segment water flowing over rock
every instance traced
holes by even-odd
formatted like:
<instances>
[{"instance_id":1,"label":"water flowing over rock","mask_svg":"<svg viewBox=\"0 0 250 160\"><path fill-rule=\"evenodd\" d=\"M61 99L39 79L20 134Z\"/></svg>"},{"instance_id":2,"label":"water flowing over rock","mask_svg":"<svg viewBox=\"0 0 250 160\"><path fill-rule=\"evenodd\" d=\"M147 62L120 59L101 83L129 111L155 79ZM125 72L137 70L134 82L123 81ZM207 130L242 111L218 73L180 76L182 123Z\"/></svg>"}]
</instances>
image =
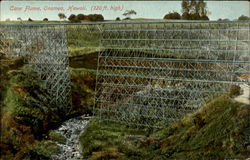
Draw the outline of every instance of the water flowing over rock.
<instances>
[{"instance_id":1,"label":"water flowing over rock","mask_svg":"<svg viewBox=\"0 0 250 160\"><path fill-rule=\"evenodd\" d=\"M66 121L58 128L56 132L60 133L62 135L66 138L66 143L64 144L57 143L60 147L61 150L60 153L51 157L52 160L78 160L82 159L80 154L79 145L79 137L81 133L87 125L89 121L84 119L80 117L76 117L78 118L73 118Z\"/></svg>"}]
</instances>

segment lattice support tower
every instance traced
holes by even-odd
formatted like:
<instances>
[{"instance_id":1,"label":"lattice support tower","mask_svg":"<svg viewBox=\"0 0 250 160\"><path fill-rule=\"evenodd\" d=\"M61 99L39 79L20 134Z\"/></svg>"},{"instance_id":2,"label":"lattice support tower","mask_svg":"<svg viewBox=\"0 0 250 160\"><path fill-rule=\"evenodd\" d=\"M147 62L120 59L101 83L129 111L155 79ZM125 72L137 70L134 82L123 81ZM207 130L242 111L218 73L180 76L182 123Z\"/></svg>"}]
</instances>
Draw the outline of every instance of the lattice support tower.
<instances>
[{"instance_id":1,"label":"lattice support tower","mask_svg":"<svg viewBox=\"0 0 250 160\"><path fill-rule=\"evenodd\" d=\"M228 93L232 85L236 84L247 83L241 80L241 75L250 74L249 31L249 22L190 22L174 22L128 23L108 24L103 26L101 45L101 51L99 54L96 90L96 114L100 119L116 121L132 124L154 127L163 127L168 123L182 118L185 114L194 112L210 100L224 93Z\"/></svg>"},{"instance_id":2,"label":"lattice support tower","mask_svg":"<svg viewBox=\"0 0 250 160\"><path fill-rule=\"evenodd\" d=\"M66 36L65 33L64 26L42 25L31 25L19 24L6 25L2 24L0 27L0 54L11 55L17 57L25 57L26 62L32 65L31 68L32 71L37 73L39 80L43 81L44 85L47 90L49 96L48 96L43 100L52 107L52 109L60 111L66 111L70 110L71 106L71 89L70 84L69 65Z\"/></svg>"}]
</instances>

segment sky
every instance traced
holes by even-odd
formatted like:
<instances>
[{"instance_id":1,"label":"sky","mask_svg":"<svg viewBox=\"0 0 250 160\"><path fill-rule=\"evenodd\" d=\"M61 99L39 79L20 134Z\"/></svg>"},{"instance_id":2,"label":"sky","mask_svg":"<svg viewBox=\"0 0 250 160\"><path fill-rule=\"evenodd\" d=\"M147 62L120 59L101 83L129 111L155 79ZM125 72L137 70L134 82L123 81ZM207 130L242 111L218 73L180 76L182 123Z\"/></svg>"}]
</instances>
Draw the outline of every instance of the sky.
<instances>
[{"instance_id":1,"label":"sky","mask_svg":"<svg viewBox=\"0 0 250 160\"><path fill-rule=\"evenodd\" d=\"M132 18L141 18L158 19L162 19L164 15L170 12L175 11L181 13L181 1L2 1L0 5L0 16L2 21L8 19L15 20L19 17L24 20L30 18L34 20L42 20L43 18L47 18L50 20L59 20L58 13L64 13L67 17L72 14L77 14L81 13L86 14L102 14L106 20L112 20L116 18L116 17L125 18L122 14L127 10L131 10L132 9L136 11L138 15L133 15ZM210 20L216 20L220 18L227 18L231 20L236 19L242 15L250 16L250 3L246 1L207 1L207 8L210 12L209 16Z\"/></svg>"}]
</instances>

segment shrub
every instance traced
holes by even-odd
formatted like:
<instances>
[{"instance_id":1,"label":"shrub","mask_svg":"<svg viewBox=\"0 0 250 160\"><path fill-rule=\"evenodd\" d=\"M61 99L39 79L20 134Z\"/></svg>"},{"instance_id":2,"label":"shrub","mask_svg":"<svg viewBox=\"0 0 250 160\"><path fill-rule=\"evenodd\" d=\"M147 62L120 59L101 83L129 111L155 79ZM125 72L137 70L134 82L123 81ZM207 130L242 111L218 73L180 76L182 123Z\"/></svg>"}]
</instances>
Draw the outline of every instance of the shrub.
<instances>
[{"instance_id":1,"label":"shrub","mask_svg":"<svg viewBox=\"0 0 250 160\"><path fill-rule=\"evenodd\" d=\"M181 19L181 17L179 13L177 12L172 12L174 13L169 13L165 15L163 19Z\"/></svg>"},{"instance_id":2,"label":"shrub","mask_svg":"<svg viewBox=\"0 0 250 160\"><path fill-rule=\"evenodd\" d=\"M240 20L250 20L250 17L249 17L242 15L237 19Z\"/></svg>"}]
</instances>

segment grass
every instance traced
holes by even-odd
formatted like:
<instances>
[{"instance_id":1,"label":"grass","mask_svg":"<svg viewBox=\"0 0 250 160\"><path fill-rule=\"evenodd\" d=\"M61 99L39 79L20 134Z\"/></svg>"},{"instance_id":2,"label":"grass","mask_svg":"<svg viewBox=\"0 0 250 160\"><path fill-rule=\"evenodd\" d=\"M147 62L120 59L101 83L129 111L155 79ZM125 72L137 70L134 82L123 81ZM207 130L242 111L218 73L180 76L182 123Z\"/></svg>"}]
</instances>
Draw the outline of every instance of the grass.
<instances>
[{"instance_id":1,"label":"grass","mask_svg":"<svg viewBox=\"0 0 250 160\"><path fill-rule=\"evenodd\" d=\"M115 123L109 124L104 122L100 122L97 120L92 120L90 124L87 126L87 130L81 135L80 140L84 157L86 158L95 160L100 159L140 159L140 157L144 157L144 154L147 154L147 152L140 152L136 145L136 141L140 142L139 141L147 135L148 130L138 130L135 128L130 128L126 126Z\"/></svg>"},{"instance_id":2,"label":"grass","mask_svg":"<svg viewBox=\"0 0 250 160\"><path fill-rule=\"evenodd\" d=\"M57 132L53 130L51 130L50 132L49 130L48 139L50 139L52 141L57 142L63 144L67 143L66 142L66 138L64 136Z\"/></svg>"},{"instance_id":3,"label":"grass","mask_svg":"<svg viewBox=\"0 0 250 160\"><path fill-rule=\"evenodd\" d=\"M203 159L207 160L214 159L220 159L233 158L244 159L250 156L249 152L247 149L250 145L248 141L250 125L249 120L250 114L250 110L248 106L235 102L227 95L223 95L206 104L199 112L189 115L180 120L154 133L140 129L130 128L124 125L117 123L106 123L101 121L93 120L88 126L85 131L81 136L80 140L84 157L91 159L109 159L110 157L113 159L191 159L189 160Z\"/></svg>"},{"instance_id":4,"label":"grass","mask_svg":"<svg viewBox=\"0 0 250 160\"><path fill-rule=\"evenodd\" d=\"M81 51L84 47L87 51L88 49L89 48L97 48L99 47L100 33L95 25L72 25L64 27L66 28L67 42L69 49L70 52L75 52L80 49ZM72 55L72 54L73 53L69 54Z\"/></svg>"},{"instance_id":5,"label":"grass","mask_svg":"<svg viewBox=\"0 0 250 160\"><path fill-rule=\"evenodd\" d=\"M28 154L31 159L40 159L47 160L47 159L49 160L52 155L56 153L59 153L60 149L56 144L55 142L48 140L45 140L41 141L35 141L37 142L33 144L29 149Z\"/></svg>"}]
</instances>

